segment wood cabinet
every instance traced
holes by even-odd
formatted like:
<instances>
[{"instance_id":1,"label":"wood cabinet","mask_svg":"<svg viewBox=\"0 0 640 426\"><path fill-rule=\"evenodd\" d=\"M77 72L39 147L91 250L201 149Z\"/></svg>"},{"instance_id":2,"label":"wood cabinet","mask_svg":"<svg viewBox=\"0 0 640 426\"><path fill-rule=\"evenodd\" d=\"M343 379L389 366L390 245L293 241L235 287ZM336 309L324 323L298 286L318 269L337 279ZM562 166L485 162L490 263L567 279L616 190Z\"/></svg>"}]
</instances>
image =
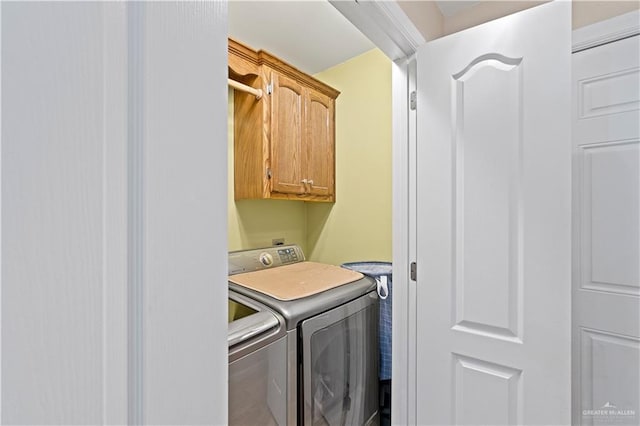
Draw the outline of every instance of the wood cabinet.
<instances>
[{"instance_id":1,"label":"wood cabinet","mask_svg":"<svg viewBox=\"0 0 640 426\"><path fill-rule=\"evenodd\" d=\"M229 38L229 77L255 88L262 89L265 94L259 101L253 95L237 90L234 94L234 199L262 198L333 202L335 197L335 100L340 93L334 89L263 51L255 51Z\"/></svg>"}]
</instances>

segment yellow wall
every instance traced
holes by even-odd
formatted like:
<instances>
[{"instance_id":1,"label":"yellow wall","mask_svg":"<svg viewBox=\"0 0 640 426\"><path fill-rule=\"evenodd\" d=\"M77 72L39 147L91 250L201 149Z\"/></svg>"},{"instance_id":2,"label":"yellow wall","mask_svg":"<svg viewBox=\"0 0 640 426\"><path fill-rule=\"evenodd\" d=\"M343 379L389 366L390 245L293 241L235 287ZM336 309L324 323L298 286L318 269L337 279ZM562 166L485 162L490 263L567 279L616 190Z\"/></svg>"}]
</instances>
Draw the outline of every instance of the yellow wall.
<instances>
[{"instance_id":1,"label":"yellow wall","mask_svg":"<svg viewBox=\"0 0 640 426\"><path fill-rule=\"evenodd\" d=\"M335 205L307 203L307 252L310 260L334 264L359 260L391 260L392 234L391 212L392 154L391 62L380 50L374 49L315 76L341 92L336 104L336 201Z\"/></svg>"},{"instance_id":2,"label":"yellow wall","mask_svg":"<svg viewBox=\"0 0 640 426\"><path fill-rule=\"evenodd\" d=\"M228 204L229 250L235 250L269 246L273 238L284 237L287 243L299 243L309 260L334 264L359 260L391 260L391 62L379 50L375 49L315 75L320 79L341 92L336 104L336 202L332 204L276 200L233 200L233 93L229 92L229 193Z\"/></svg>"},{"instance_id":3,"label":"yellow wall","mask_svg":"<svg viewBox=\"0 0 640 426\"><path fill-rule=\"evenodd\" d=\"M271 246L272 239L283 237L286 243L298 243L306 252L306 208L303 202L280 200L246 200L234 201L233 192L234 177L233 172L233 90L229 90L228 124L229 164L228 168L229 172L228 177L229 186L228 197L228 250L234 250L247 249Z\"/></svg>"}]
</instances>

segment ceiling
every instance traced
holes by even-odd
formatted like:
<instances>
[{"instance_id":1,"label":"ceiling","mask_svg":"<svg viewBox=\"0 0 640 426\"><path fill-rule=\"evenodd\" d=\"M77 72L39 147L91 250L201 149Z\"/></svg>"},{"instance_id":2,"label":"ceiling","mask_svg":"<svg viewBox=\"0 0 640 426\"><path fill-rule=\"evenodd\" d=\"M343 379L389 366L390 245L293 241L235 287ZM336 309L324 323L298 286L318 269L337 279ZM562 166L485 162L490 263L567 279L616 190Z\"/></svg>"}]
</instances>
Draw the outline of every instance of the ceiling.
<instances>
[{"instance_id":1,"label":"ceiling","mask_svg":"<svg viewBox=\"0 0 640 426\"><path fill-rule=\"evenodd\" d=\"M445 18L450 17L462 10L473 6L480 1L468 1L446 0L442 0L438 1L435 1L442 14Z\"/></svg>"},{"instance_id":2,"label":"ceiling","mask_svg":"<svg viewBox=\"0 0 640 426\"><path fill-rule=\"evenodd\" d=\"M306 73L313 75L376 47L363 35L336 9L326 0L251 1L231 0L228 5L229 36L257 50L266 50ZM473 1L441 0L436 2L444 17L449 17L478 3Z\"/></svg>"},{"instance_id":3,"label":"ceiling","mask_svg":"<svg viewBox=\"0 0 640 426\"><path fill-rule=\"evenodd\" d=\"M228 3L229 36L257 50L266 50L306 73L313 75L376 47L363 35L336 9L326 0L284 1L232 1Z\"/></svg>"}]
</instances>

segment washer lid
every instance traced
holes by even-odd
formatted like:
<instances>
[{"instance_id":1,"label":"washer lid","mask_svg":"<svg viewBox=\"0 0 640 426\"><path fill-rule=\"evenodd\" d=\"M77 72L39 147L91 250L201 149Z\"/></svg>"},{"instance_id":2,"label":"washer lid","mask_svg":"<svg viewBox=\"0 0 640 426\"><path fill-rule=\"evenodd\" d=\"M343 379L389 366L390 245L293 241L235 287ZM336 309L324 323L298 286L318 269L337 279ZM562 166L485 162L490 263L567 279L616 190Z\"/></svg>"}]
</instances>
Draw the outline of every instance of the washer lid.
<instances>
[{"instance_id":1,"label":"washer lid","mask_svg":"<svg viewBox=\"0 0 640 426\"><path fill-rule=\"evenodd\" d=\"M229 282L229 286L234 292L243 294L268 306L283 317L286 323L286 329L291 330L295 329L301 321L310 317L321 313L348 302L371 292L375 294L376 282L373 278L365 276L363 278L349 284L343 285L306 297L294 300L286 301L279 300L260 292Z\"/></svg>"},{"instance_id":2,"label":"washer lid","mask_svg":"<svg viewBox=\"0 0 640 426\"><path fill-rule=\"evenodd\" d=\"M266 306L256 301L233 292L229 292L228 346L230 349L235 346L243 343L261 346L270 342L268 338L282 331L282 320L279 316Z\"/></svg>"},{"instance_id":3,"label":"washer lid","mask_svg":"<svg viewBox=\"0 0 640 426\"><path fill-rule=\"evenodd\" d=\"M231 347L235 345L249 340L256 336L261 334L279 325L279 321L272 313L265 311L261 311L234 321L228 324L228 346Z\"/></svg>"},{"instance_id":4,"label":"washer lid","mask_svg":"<svg viewBox=\"0 0 640 426\"><path fill-rule=\"evenodd\" d=\"M285 301L296 300L329 290L358 280L364 277L362 273L332 265L305 261L270 269L233 275L228 278L233 283L255 290L279 300Z\"/></svg>"}]
</instances>

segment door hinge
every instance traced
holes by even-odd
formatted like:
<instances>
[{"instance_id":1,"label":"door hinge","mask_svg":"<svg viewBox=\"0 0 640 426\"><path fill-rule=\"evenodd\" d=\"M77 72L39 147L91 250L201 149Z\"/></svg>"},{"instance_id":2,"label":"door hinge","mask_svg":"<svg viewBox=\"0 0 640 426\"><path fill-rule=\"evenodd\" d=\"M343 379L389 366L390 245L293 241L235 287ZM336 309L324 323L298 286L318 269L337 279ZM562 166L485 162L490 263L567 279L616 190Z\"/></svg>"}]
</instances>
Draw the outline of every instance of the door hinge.
<instances>
[{"instance_id":1,"label":"door hinge","mask_svg":"<svg viewBox=\"0 0 640 426\"><path fill-rule=\"evenodd\" d=\"M412 110L416 110L417 106L417 95L416 91L412 91L410 94L410 109Z\"/></svg>"},{"instance_id":2,"label":"door hinge","mask_svg":"<svg viewBox=\"0 0 640 426\"><path fill-rule=\"evenodd\" d=\"M267 179L271 179L272 175L272 172L270 168L267 168L266 171L266 175Z\"/></svg>"},{"instance_id":3,"label":"door hinge","mask_svg":"<svg viewBox=\"0 0 640 426\"><path fill-rule=\"evenodd\" d=\"M411 280L416 281L417 281L417 263L415 262L411 262L410 267L410 276Z\"/></svg>"},{"instance_id":4,"label":"door hinge","mask_svg":"<svg viewBox=\"0 0 640 426\"><path fill-rule=\"evenodd\" d=\"M270 95L273 93L273 83L269 83L267 86L267 94Z\"/></svg>"}]
</instances>

